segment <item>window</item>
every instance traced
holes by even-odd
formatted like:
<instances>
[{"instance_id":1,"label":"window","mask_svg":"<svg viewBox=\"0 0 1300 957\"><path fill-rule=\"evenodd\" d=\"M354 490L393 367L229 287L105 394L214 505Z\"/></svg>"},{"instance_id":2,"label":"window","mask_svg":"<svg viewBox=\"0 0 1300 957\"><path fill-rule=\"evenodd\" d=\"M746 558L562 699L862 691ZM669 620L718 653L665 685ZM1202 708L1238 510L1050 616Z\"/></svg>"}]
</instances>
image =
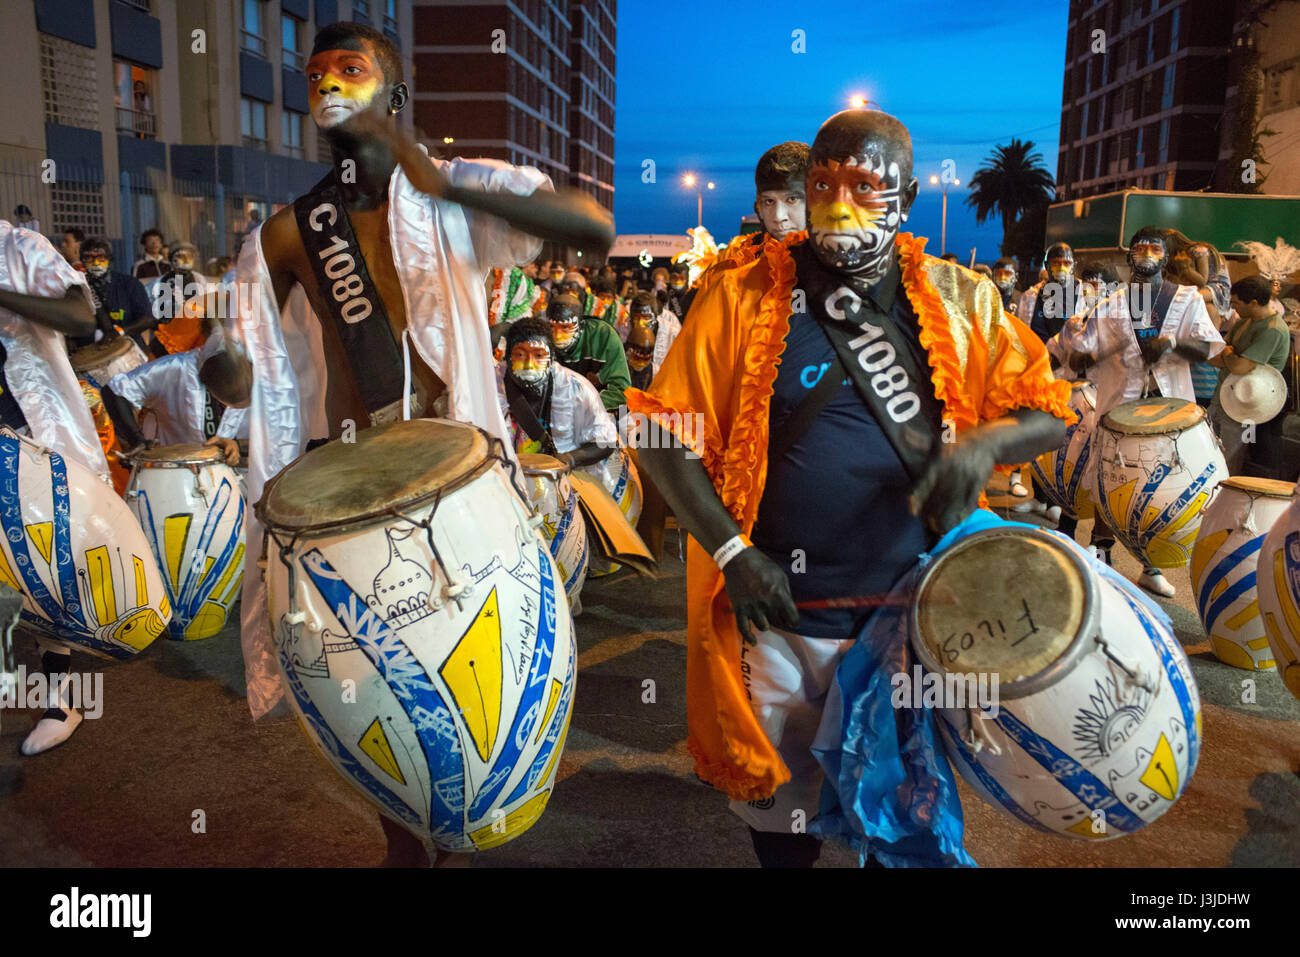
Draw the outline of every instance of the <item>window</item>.
<instances>
[{"instance_id":1,"label":"window","mask_svg":"<svg viewBox=\"0 0 1300 957\"><path fill-rule=\"evenodd\" d=\"M1162 93L1161 110L1167 110L1172 108L1174 99L1175 73L1175 67L1172 63L1165 66L1164 77L1164 85Z\"/></svg>"},{"instance_id":2,"label":"window","mask_svg":"<svg viewBox=\"0 0 1300 957\"><path fill-rule=\"evenodd\" d=\"M119 133L128 134L144 139L156 139L156 123L153 98L154 92L153 71L117 60L113 62L116 128Z\"/></svg>"},{"instance_id":3,"label":"window","mask_svg":"<svg viewBox=\"0 0 1300 957\"><path fill-rule=\"evenodd\" d=\"M1169 50L1171 54L1177 51L1178 47L1180 20L1180 7L1175 7L1172 12L1170 19Z\"/></svg>"},{"instance_id":4,"label":"window","mask_svg":"<svg viewBox=\"0 0 1300 957\"><path fill-rule=\"evenodd\" d=\"M262 0L243 0L244 21L242 35L242 45L245 50L264 58L266 54L266 46L264 35Z\"/></svg>"},{"instance_id":5,"label":"window","mask_svg":"<svg viewBox=\"0 0 1300 957\"><path fill-rule=\"evenodd\" d=\"M1289 67L1284 67L1266 71L1265 75L1263 112L1268 113L1276 112L1287 108L1289 102L1290 84L1293 68Z\"/></svg>"},{"instance_id":6,"label":"window","mask_svg":"<svg viewBox=\"0 0 1300 957\"><path fill-rule=\"evenodd\" d=\"M359 16L369 19L370 13L370 9L368 0L353 0L353 13L354 19Z\"/></svg>"},{"instance_id":7,"label":"window","mask_svg":"<svg viewBox=\"0 0 1300 957\"><path fill-rule=\"evenodd\" d=\"M266 105L262 102L246 98L241 98L241 131L243 138L244 146L249 148L265 150L267 145L266 118Z\"/></svg>"},{"instance_id":8,"label":"window","mask_svg":"<svg viewBox=\"0 0 1300 957\"><path fill-rule=\"evenodd\" d=\"M41 34L40 38L41 76L45 121L64 125L94 128L98 122L96 74L93 51L78 44Z\"/></svg>"},{"instance_id":9,"label":"window","mask_svg":"<svg viewBox=\"0 0 1300 957\"><path fill-rule=\"evenodd\" d=\"M304 155L302 143L303 125L303 114L288 110L282 112L282 144L286 155L301 159Z\"/></svg>"},{"instance_id":10,"label":"window","mask_svg":"<svg viewBox=\"0 0 1300 957\"><path fill-rule=\"evenodd\" d=\"M304 68L305 62L301 37L301 22L292 16L282 14L281 22L282 65L286 68L300 71Z\"/></svg>"},{"instance_id":11,"label":"window","mask_svg":"<svg viewBox=\"0 0 1300 957\"><path fill-rule=\"evenodd\" d=\"M1170 126L1170 120L1167 118L1161 121L1159 132L1158 164L1164 164L1168 162L1168 146Z\"/></svg>"},{"instance_id":12,"label":"window","mask_svg":"<svg viewBox=\"0 0 1300 957\"><path fill-rule=\"evenodd\" d=\"M54 229L58 231L74 226L81 228L89 235L106 235L103 196L103 188L100 184L72 181L63 170L51 187L51 198Z\"/></svg>"},{"instance_id":13,"label":"window","mask_svg":"<svg viewBox=\"0 0 1300 957\"><path fill-rule=\"evenodd\" d=\"M1145 127L1139 127L1136 135L1135 168L1143 168L1145 164L1144 147Z\"/></svg>"},{"instance_id":14,"label":"window","mask_svg":"<svg viewBox=\"0 0 1300 957\"><path fill-rule=\"evenodd\" d=\"M386 0L386 5L383 26L385 32L395 36L398 30L397 15L397 4L396 0Z\"/></svg>"}]
</instances>

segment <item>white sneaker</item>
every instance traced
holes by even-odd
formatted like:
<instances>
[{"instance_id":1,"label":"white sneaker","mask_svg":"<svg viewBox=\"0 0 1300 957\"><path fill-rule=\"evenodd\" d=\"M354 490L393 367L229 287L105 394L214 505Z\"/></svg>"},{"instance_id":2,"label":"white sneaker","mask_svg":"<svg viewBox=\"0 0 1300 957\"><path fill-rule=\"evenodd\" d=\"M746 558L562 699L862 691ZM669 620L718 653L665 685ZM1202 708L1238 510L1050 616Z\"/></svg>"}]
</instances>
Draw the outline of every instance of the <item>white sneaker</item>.
<instances>
[{"instance_id":1,"label":"white sneaker","mask_svg":"<svg viewBox=\"0 0 1300 957\"><path fill-rule=\"evenodd\" d=\"M1169 599L1174 597L1176 593L1174 586L1167 581L1158 569L1151 573L1143 572L1138 581L1139 586L1160 597Z\"/></svg>"},{"instance_id":2,"label":"white sneaker","mask_svg":"<svg viewBox=\"0 0 1300 957\"><path fill-rule=\"evenodd\" d=\"M21 745L21 753L26 756L32 756L49 750L67 740L83 720L81 713L74 709L63 709L64 719L42 717Z\"/></svg>"},{"instance_id":3,"label":"white sneaker","mask_svg":"<svg viewBox=\"0 0 1300 957\"><path fill-rule=\"evenodd\" d=\"M1010 493L1016 497L1027 497L1031 494L1029 489L1024 484L1019 481L1015 481L1010 484Z\"/></svg>"},{"instance_id":4,"label":"white sneaker","mask_svg":"<svg viewBox=\"0 0 1300 957\"><path fill-rule=\"evenodd\" d=\"M1062 512L1061 506L1051 506L1046 509L1045 515L1051 522L1059 524L1059 522Z\"/></svg>"}]
</instances>

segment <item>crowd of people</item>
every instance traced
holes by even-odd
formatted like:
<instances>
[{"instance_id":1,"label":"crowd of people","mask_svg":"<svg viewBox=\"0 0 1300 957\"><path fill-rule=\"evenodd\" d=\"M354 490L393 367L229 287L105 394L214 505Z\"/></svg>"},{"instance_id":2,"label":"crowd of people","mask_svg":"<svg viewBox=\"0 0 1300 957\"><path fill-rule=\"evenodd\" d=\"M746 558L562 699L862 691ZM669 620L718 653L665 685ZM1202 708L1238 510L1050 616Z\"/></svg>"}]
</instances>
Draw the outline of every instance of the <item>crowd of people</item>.
<instances>
[{"instance_id":1,"label":"crowd of people","mask_svg":"<svg viewBox=\"0 0 1300 957\"><path fill-rule=\"evenodd\" d=\"M1144 394L1174 396L1207 405L1233 470L1281 470L1280 411L1248 446L1217 398L1225 380L1264 365L1283 371L1290 354L1285 273L1229 278L1223 254L1172 229L1145 227L1131 237L1124 282L1113 265L1078 261L1067 244L1051 244L1031 278L1011 258L971 269L924 252L925 240L903 231L917 193L909 131L895 118L873 110L849 110L829 118L811 143L781 142L757 159L754 208L762 230L735 238L708 261L675 261L649 273L539 259L542 238L598 252L613 240L612 219L587 197L552 190L538 170L487 161L433 160L391 120L408 100L397 61L383 35L347 22L323 29L307 66L313 116L354 178L326 181L258 226L259 256L212 260L200 274L197 248L148 229L131 270L115 267L110 243L69 228L56 248L38 233L0 220L0 242L27 277L0 292L5 360L0 419L106 475L110 460L150 442L216 444L230 463L246 464L249 501L302 453L344 435L347 422L381 426L411 414L471 421L519 454L547 453L571 468L595 470L622 445L631 447L648 488L646 543L657 553L669 508L688 537L691 747L700 776L730 795L764 866L810 865L821 844L789 827L792 808L817 808L820 772L811 750L833 673L873 612L834 604L842 596L884 594L977 505L995 466L1019 468L1063 441L1072 378L1095 383L1099 414ZM241 633L253 716L268 713L285 691L274 662L262 576L246 576ZM95 429L69 367L70 352L122 337L142 353L136 367L95 385L113 429ZM22 748L33 755L65 741L81 718L57 693ZM213 309L210 284L217 276L253 290L235 317ZM407 830L384 818L393 863L417 862L425 851ZM42 638L46 673L68 673L69 647ZM55 402L41 401L28 355L53 368ZM669 435L671 414L702 418L701 433ZM1157 568L1146 567L1140 584L1163 597L1174 593ZM649 416L661 442L630 433L634 416ZM250 519L246 553L260 554L262 529ZM1099 519L1092 540L1104 556L1112 540ZM1030 496L1023 470L1012 475L1013 496ZM806 559L806 572L787 574L793 553ZM922 831L959 813L945 805ZM357 270L341 278L326 262Z\"/></svg>"}]
</instances>

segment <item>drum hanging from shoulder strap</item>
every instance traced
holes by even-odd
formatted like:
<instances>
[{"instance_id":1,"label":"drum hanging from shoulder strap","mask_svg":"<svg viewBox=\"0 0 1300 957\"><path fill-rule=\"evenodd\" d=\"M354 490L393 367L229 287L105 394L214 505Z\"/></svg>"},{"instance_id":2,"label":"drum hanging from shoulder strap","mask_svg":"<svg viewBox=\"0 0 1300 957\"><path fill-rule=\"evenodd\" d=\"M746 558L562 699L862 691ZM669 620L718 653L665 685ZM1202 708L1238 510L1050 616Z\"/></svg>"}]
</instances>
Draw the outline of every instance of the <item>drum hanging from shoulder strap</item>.
<instances>
[{"instance_id":1,"label":"drum hanging from shoulder strap","mask_svg":"<svg viewBox=\"0 0 1300 957\"><path fill-rule=\"evenodd\" d=\"M523 453L519 458L525 474L533 507L542 520L541 529L559 569L570 604L574 605L580 594L587 572L589 557L586 526L575 492L569 479L570 468L554 457L539 453Z\"/></svg>"},{"instance_id":2,"label":"drum hanging from shoulder strap","mask_svg":"<svg viewBox=\"0 0 1300 957\"><path fill-rule=\"evenodd\" d=\"M510 461L479 429L452 421L420 419L362 430L354 443L331 442L300 457L268 483L256 512L267 528L266 591L280 667L302 726L333 767L386 815L436 847L455 851L483 850L515 838L538 819L552 793L572 703L576 662L571 620L556 562L505 470Z\"/></svg>"},{"instance_id":3,"label":"drum hanging from shoulder strap","mask_svg":"<svg viewBox=\"0 0 1300 957\"><path fill-rule=\"evenodd\" d=\"M1103 840L1136 831L1166 812L1185 790L1197 763L1201 737L1199 696L1186 658L1165 618L1158 617L1133 585L1097 563L1066 536L1022 526L977 531L947 548L922 575L912 616L912 645L923 667L943 688L944 705L935 711L949 757L967 782L990 804L1033 828L1068 837ZM976 705L976 686L983 682L993 707Z\"/></svg>"},{"instance_id":4,"label":"drum hanging from shoulder strap","mask_svg":"<svg viewBox=\"0 0 1300 957\"><path fill-rule=\"evenodd\" d=\"M113 376L135 369L149 361L142 349L128 336L120 336L88 345L73 352L69 357L70 364L79 378L90 379L94 385L101 388L106 385Z\"/></svg>"}]
</instances>

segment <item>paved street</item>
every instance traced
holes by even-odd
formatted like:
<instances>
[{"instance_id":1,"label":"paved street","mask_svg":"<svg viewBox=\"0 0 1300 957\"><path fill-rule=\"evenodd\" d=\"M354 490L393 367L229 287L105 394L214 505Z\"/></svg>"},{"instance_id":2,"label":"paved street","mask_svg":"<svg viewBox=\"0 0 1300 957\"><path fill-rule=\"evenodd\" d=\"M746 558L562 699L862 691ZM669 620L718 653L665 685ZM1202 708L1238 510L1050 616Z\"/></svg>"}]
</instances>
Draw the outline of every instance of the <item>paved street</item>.
<instances>
[{"instance_id":1,"label":"paved street","mask_svg":"<svg viewBox=\"0 0 1300 957\"><path fill-rule=\"evenodd\" d=\"M105 714L84 724L67 744L37 758L22 758L17 751L36 714L4 712L0 721L0 864L11 866L371 866L384 856L384 844L376 813L316 755L287 714L252 723L243 696L242 660L233 627L211 640L183 644L161 640L137 661L105 666ZM554 797L539 823L521 838L478 857L474 866L753 866L746 829L726 811L725 798L695 780L685 745L685 633L683 567L672 553L655 581L626 576L587 582L577 629L580 667L572 725ZM1294 866L1300 863L1300 705L1271 673L1257 676L1258 701L1241 704L1243 673L1215 661L1194 611L1186 568L1169 575L1179 591L1176 603L1166 603L1195 671L1204 711L1204 748L1189 790L1169 813L1138 834L1102 843L1069 841L1037 834L988 807L962 785L969 850L982 866ZM822 865L853 866L854 855L828 847ZM33 641L17 637L20 664L37 665ZM1136 562L1116 549L1120 571L1136 577ZM655 681L656 702L642 704L643 681ZM191 824L200 809L207 833L194 833ZM95 666L78 655L73 667Z\"/></svg>"}]
</instances>

